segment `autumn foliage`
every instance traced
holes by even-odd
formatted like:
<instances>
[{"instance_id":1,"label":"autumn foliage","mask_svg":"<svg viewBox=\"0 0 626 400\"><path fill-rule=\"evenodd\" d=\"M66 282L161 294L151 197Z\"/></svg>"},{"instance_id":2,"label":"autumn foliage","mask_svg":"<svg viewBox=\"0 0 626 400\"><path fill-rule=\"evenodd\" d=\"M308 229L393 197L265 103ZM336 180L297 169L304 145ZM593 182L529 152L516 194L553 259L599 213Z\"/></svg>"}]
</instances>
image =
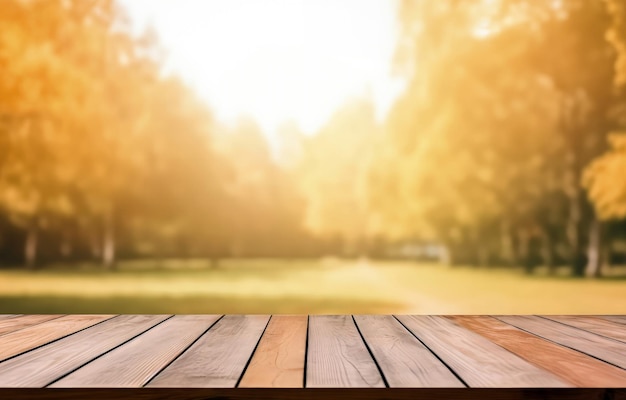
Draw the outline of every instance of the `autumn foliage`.
<instances>
[{"instance_id":1,"label":"autumn foliage","mask_svg":"<svg viewBox=\"0 0 626 400\"><path fill-rule=\"evenodd\" d=\"M99 258L111 268L117 253L127 257L317 256L327 254L383 256L402 243L436 244L441 260L452 263L525 265L530 273L536 265L570 264L573 275L599 275L603 264L611 259L613 240L623 240L626 214L626 146L623 133L626 122L626 9L620 0L593 1L475 0L407 0L399 2L396 71L408 84L382 122L376 119L372 99L354 99L336 111L317 134L306 137L294 126L284 128L283 153L272 151L255 121L243 118L235 125L222 125L187 83L163 71L164 51L153 33L134 34L131 23L115 0L2 0L0 12L0 255L9 263L23 262L32 267L40 260Z\"/></svg>"}]
</instances>

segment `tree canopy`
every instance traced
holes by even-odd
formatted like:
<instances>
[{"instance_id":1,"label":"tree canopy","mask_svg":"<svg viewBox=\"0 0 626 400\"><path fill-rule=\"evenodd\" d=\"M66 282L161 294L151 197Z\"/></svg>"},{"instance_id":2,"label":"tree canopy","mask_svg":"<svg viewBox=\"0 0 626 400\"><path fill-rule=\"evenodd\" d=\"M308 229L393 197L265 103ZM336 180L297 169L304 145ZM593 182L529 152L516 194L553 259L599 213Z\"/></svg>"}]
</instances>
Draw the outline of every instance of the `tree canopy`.
<instances>
[{"instance_id":1,"label":"tree canopy","mask_svg":"<svg viewBox=\"0 0 626 400\"><path fill-rule=\"evenodd\" d=\"M450 263L525 265L529 273L537 264L569 263L573 275L598 275L610 255L611 229L624 226L626 215L626 8L623 1L447 0L403 0L398 3L398 38L394 69L407 84L385 117L377 120L374 99L363 96L345 101L312 136L303 134L295 123L287 122L278 130L279 146L270 146L257 121L244 116L231 124L219 122L206 102L182 78L166 73L164 50L153 31L136 34L123 8L115 0L3 0L0 17L0 256L9 263L23 262L32 268L39 261L95 257L112 269L117 254L135 257L301 256L334 253L353 256L367 254L382 242L390 246L405 242L439 245L441 258Z\"/></svg>"}]
</instances>

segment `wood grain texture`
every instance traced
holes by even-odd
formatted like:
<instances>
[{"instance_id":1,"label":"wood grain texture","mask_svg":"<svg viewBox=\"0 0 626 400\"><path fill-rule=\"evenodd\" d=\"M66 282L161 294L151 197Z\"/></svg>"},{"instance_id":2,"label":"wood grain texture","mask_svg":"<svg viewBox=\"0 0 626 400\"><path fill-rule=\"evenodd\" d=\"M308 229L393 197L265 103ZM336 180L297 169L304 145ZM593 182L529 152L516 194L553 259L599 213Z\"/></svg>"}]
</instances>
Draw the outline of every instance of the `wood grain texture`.
<instances>
[{"instance_id":1,"label":"wood grain texture","mask_svg":"<svg viewBox=\"0 0 626 400\"><path fill-rule=\"evenodd\" d=\"M347 315L340 315L330 316L309 316L309 336L307 360L306 386L314 388L331 387L386 387L374 361L368 351L351 317Z\"/></svg>"},{"instance_id":2,"label":"wood grain texture","mask_svg":"<svg viewBox=\"0 0 626 400\"><path fill-rule=\"evenodd\" d=\"M261 336L270 316L256 315L227 315L220 320L184 353L145 386L150 387L235 387Z\"/></svg>"},{"instance_id":3,"label":"wood grain texture","mask_svg":"<svg viewBox=\"0 0 626 400\"><path fill-rule=\"evenodd\" d=\"M600 316L595 316L597 317L605 320L622 324L626 324L626 315L619 315L621 316L613 315L604 315Z\"/></svg>"},{"instance_id":4,"label":"wood grain texture","mask_svg":"<svg viewBox=\"0 0 626 400\"><path fill-rule=\"evenodd\" d=\"M122 315L108 320L77 333L8 360L0 363L0 387L43 387L66 374L150 328L169 317L164 315Z\"/></svg>"},{"instance_id":5,"label":"wood grain texture","mask_svg":"<svg viewBox=\"0 0 626 400\"><path fill-rule=\"evenodd\" d=\"M571 385L551 373L531 364L480 335L462 327L443 317L423 316L398 316L398 319L460 376L470 387L566 387Z\"/></svg>"},{"instance_id":6,"label":"wood grain texture","mask_svg":"<svg viewBox=\"0 0 626 400\"><path fill-rule=\"evenodd\" d=\"M392 316L386 315L370 315L366 316L353 316L365 341L369 347L376 361L383 373L390 387L466 387L463 383L435 356L418 340Z\"/></svg>"},{"instance_id":7,"label":"wood grain texture","mask_svg":"<svg viewBox=\"0 0 626 400\"><path fill-rule=\"evenodd\" d=\"M618 366L622 368L626 368L626 343L624 343L556 322L535 316L498 316L497 318L505 322L544 338L601 359Z\"/></svg>"},{"instance_id":8,"label":"wood grain texture","mask_svg":"<svg viewBox=\"0 0 626 400\"><path fill-rule=\"evenodd\" d=\"M8 358L27 351L96 324L110 318L114 317L114 315L67 315L62 317L53 319L45 322L27 327L4 335L0 337L0 360L4 360Z\"/></svg>"},{"instance_id":9,"label":"wood grain texture","mask_svg":"<svg viewBox=\"0 0 626 400\"><path fill-rule=\"evenodd\" d=\"M0 314L0 320L8 319L16 317L20 315L21 314Z\"/></svg>"},{"instance_id":10,"label":"wood grain texture","mask_svg":"<svg viewBox=\"0 0 626 400\"><path fill-rule=\"evenodd\" d=\"M307 325L307 316L224 316L173 316L129 315L120 316L90 315L47 316L35 315L0 315L0 326L18 328L0 335L0 355L11 357L0 362L0 398L5 398L1 388L55 386L54 394L63 387L82 387L89 390L153 386L156 394L164 388L230 388L227 397L244 395L251 388L301 388L304 379L307 387L342 389L358 387L376 391L388 384L396 390L409 387L413 390L456 390L462 390L463 381L471 387L525 389L515 392L526 398L528 388L550 387L542 395L560 387L626 388L626 368L617 365L626 362L626 344L623 333L626 328L626 316L434 316L397 316L401 323L392 316L311 316ZM380 396L393 398L388 391L381 391ZM1 324L16 319L16 324Z\"/></svg>"},{"instance_id":11,"label":"wood grain texture","mask_svg":"<svg viewBox=\"0 0 626 400\"><path fill-rule=\"evenodd\" d=\"M307 329L308 319L306 315L298 316L272 316L255 352L240 382L238 387L272 387L295 388L303 387Z\"/></svg>"},{"instance_id":12,"label":"wood grain texture","mask_svg":"<svg viewBox=\"0 0 626 400\"><path fill-rule=\"evenodd\" d=\"M553 343L521 330L489 316L449 316L453 321L485 337L493 342L532 363L553 373L558 376L579 387L626 387L626 371L603 362L574 350Z\"/></svg>"},{"instance_id":13,"label":"wood grain texture","mask_svg":"<svg viewBox=\"0 0 626 400\"><path fill-rule=\"evenodd\" d=\"M618 340L626 343L626 325L615 322L609 321L593 316L553 315L548 316L542 316L542 317L581 329L603 336Z\"/></svg>"},{"instance_id":14,"label":"wood grain texture","mask_svg":"<svg viewBox=\"0 0 626 400\"><path fill-rule=\"evenodd\" d=\"M48 387L141 387L180 354L219 319L220 315L179 315L167 320L152 329L82 367Z\"/></svg>"},{"instance_id":15,"label":"wood grain texture","mask_svg":"<svg viewBox=\"0 0 626 400\"><path fill-rule=\"evenodd\" d=\"M2 335L22 329L26 327L38 324L47 321L62 317L62 314L50 315L52 314L47 314L43 315L23 315L5 319L0 320L0 335Z\"/></svg>"}]
</instances>

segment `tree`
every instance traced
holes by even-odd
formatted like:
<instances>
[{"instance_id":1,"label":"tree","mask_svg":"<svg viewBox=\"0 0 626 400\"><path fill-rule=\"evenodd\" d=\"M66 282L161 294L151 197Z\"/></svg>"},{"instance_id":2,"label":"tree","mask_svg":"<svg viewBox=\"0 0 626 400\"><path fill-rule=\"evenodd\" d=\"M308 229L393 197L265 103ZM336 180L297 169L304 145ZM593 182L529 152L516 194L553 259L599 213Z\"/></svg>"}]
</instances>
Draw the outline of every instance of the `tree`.
<instances>
[{"instance_id":1,"label":"tree","mask_svg":"<svg viewBox=\"0 0 626 400\"><path fill-rule=\"evenodd\" d=\"M213 153L210 147L212 122L209 109L181 82L162 77L159 42L150 33L137 37L131 34L130 23L117 3L111 0L31 1L9 0L4 3L0 21L3 27L0 37L0 71L3 76L0 86L0 124L2 147L0 158L0 206L11 221L25 231L25 259L28 266L34 265L41 229L54 231L61 240L61 251L67 253L81 232L87 238L95 254L101 257L104 265L113 268L119 233L127 233L136 219L152 218L162 224L179 224L189 237L198 232L196 221L208 222L204 207L192 217L180 193L189 192L188 204L210 206L218 186L212 167ZM168 212L159 215L146 213L158 193L146 198L140 183L148 178L163 184L164 180L185 182L176 198L169 192ZM161 168L151 169L155 158Z\"/></svg>"},{"instance_id":2,"label":"tree","mask_svg":"<svg viewBox=\"0 0 626 400\"><path fill-rule=\"evenodd\" d=\"M594 206L597 216L603 221L626 218L626 180L624 176L626 169L626 136L622 134L613 134L610 138L612 149L596 159L586 169L583 182L588 191L588 195ZM596 257L606 261L606 252L601 243L596 243L594 249L600 253ZM596 268L587 272L591 276L599 276L601 263ZM597 232L598 241L603 232Z\"/></svg>"},{"instance_id":3,"label":"tree","mask_svg":"<svg viewBox=\"0 0 626 400\"><path fill-rule=\"evenodd\" d=\"M228 207L225 211L221 224L222 233L229 241L228 248L231 256L275 256L292 253L294 246L303 235L300 227L301 215L301 204L292 184L292 178L289 173L279 167L273 160L268 144L256 122L249 117L242 117L232 126L223 126L220 133L215 135L215 147L224 164L221 168Z\"/></svg>"},{"instance_id":4,"label":"tree","mask_svg":"<svg viewBox=\"0 0 626 400\"><path fill-rule=\"evenodd\" d=\"M566 229L570 247L570 259L573 275L580 276L584 273L586 257L588 270L599 270L600 258L590 256L600 253L596 247L600 242L597 234L601 228L584 194L581 181L585 166L593 159L604 151L607 134L614 128L615 121L611 119L610 112L617 102L613 88L616 53L612 46L606 39L606 32L610 22L610 15L602 2L581 1L565 2L543 25L543 35L534 55L533 66L548 76L561 94L559 134L564 142L566 165L563 190L569 200L569 213ZM592 62L595 68L580 68ZM583 255L585 247L589 247L587 256Z\"/></svg>"},{"instance_id":5,"label":"tree","mask_svg":"<svg viewBox=\"0 0 626 400\"><path fill-rule=\"evenodd\" d=\"M379 171L389 162L394 171L383 178L380 172L374 172L371 195L379 206L379 212L395 231L403 231L405 235L443 243L445 249L444 258L450 260L454 256L482 264L495 257L501 243L507 243L511 254L512 240L498 240L512 235L521 240L544 230L537 218L539 200L552 190L552 180L540 177L555 173L548 162L559 150L558 142L549 134L554 127L556 109L552 105L556 94L549 82L526 69L524 57L533 44L533 36L513 19L497 14L498 8L486 8L481 1L459 3L443 2L403 2L400 11L403 36L398 53L398 68L403 71L409 82L407 90L394 106L387 122L385 156L377 167ZM385 201L387 193L394 197Z\"/></svg>"},{"instance_id":6,"label":"tree","mask_svg":"<svg viewBox=\"0 0 626 400\"><path fill-rule=\"evenodd\" d=\"M366 252L369 237L369 210L366 193L366 174L374 142L377 138L379 128L375 120L375 112L373 104L368 99L357 99L348 103L334 113L326 124L313 136L305 141L302 159L297 171L298 181L306 202L305 226L319 237L331 238L338 237L344 241L344 254L350 255Z\"/></svg>"},{"instance_id":7,"label":"tree","mask_svg":"<svg viewBox=\"0 0 626 400\"><path fill-rule=\"evenodd\" d=\"M397 68L409 81L407 90L394 107L387 121L386 158L395 166L394 173L374 174L372 194L381 208L378 212L393 230L436 241L468 260L483 264L499 250L501 257L525 262L531 272L539 251L532 250L540 241L544 262L554 264L554 243L565 238L561 228L566 225L573 275L581 276L584 245L595 246L587 232L594 232L593 214L584 198L580 180L585 165L602 152L605 134L615 125L608 112L618 103L612 87L615 52L604 36L610 20L604 4L579 1L547 3L522 0L477 1L460 2L451 1L425 2L404 1L400 6L401 39L398 46ZM385 193L393 193L398 202L384 201ZM595 68L580 68L592 59ZM568 216L559 212L564 208L568 210Z\"/></svg>"},{"instance_id":8,"label":"tree","mask_svg":"<svg viewBox=\"0 0 626 400\"><path fill-rule=\"evenodd\" d=\"M29 2L9 1L4 4L1 19L4 34L0 43L0 68L3 78L0 88L0 95L4 100L0 114L4 141L0 180L3 208L15 223L27 230L24 254L27 266L34 267L38 245L39 230L64 218L72 211L73 206L70 198L64 188L73 178L73 164L65 160L71 146L71 124L66 113L67 108L75 105L75 99L80 98L85 86L78 67L70 61L58 50L68 35L76 34L80 23L71 17L67 7L58 2L36 1Z\"/></svg>"}]
</instances>

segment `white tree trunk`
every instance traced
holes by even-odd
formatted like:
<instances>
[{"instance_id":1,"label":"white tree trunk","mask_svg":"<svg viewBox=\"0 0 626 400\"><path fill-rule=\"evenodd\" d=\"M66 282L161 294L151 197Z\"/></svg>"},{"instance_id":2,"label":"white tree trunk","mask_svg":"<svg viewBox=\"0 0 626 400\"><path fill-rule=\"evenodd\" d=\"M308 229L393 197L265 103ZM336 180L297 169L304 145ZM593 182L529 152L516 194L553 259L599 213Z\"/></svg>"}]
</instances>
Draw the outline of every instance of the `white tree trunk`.
<instances>
[{"instance_id":1,"label":"white tree trunk","mask_svg":"<svg viewBox=\"0 0 626 400\"><path fill-rule=\"evenodd\" d=\"M588 251L587 250L588 260L585 270L585 275L588 277L597 277L601 276L602 265L603 261L602 234L602 224L595 216L590 227Z\"/></svg>"},{"instance_id":2,"label":"white tree trunk","mask_svg":"<svg viewBox=\"0 0 626 400\"><path fill-rule=\"evenodd\" d=\"M24 254L26 266L29 269L34 269L36 264L37 251L38 245L38 228L36 222L32 222L28 227L24 250Z\"/></svg>"},{"instance_id":3,"label":"white tree trunk","mask_svg":"<svg viewBox=\"0 0 626 400\"><path fill-rule=\"evenodd\" d=\"M104 227L102 247L102 259L104 267L108 269L113 269L115 265L115 239L112 212L108 212L105 217L104 222Z\"/></svg>"}]
</instances>

